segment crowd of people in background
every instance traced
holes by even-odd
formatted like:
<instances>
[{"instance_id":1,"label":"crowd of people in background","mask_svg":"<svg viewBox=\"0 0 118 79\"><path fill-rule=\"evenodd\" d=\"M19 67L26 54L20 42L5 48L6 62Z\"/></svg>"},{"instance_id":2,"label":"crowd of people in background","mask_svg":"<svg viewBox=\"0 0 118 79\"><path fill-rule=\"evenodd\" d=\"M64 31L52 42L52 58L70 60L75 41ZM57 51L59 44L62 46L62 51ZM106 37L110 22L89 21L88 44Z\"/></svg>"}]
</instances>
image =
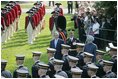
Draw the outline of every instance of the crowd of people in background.
<instances>
[{"instance_id":1,"label":"crowd of people in background","mask_svg":"<svg viewBox=\"0 0 118 79\"><path fill-rule=\"evenodd\" d=\"M10 72L4 69L6 68L7 62L6 60L2 60L1 63L1 76L7 78L34 78L116 78L117 76L117 46L112 42L117 40L116 39L112 37L115 36L116 31L112 32L108 32L108 29L114 31L112 30L116 30L117 24L116 12L112 17L105 15L104 14L104 10L102 9L96 9L92 10L86 6L85 10L81 4L82 9L79 7L79 3L76 7L77 9L75 13L72 18L69 18L74 21L73 29L66 29L66 19L63 12L63 9L60 7L61 3L55 3L56 7L52 13L51 11L52 16L49 19L49 29L51 33L52 37L52 40L50 41L50 45L47 49L48 60L48 64L44 63L45 62L40 61L40 57L42 54L42 52L38 52L34 51L31 53L34 55L32 55L34 63L32 66L30 75L29 70L26 66L24 66L25 55L17 55L16 58L16 63L18 67L15 69L12 76ZM77 28L78 32L79 39L75 37L74 33ZM108 54L111 58L107 60L103 58ZM103 51L99 50L106 48L107 45L110 49ZM103 40L98 39L99 37L100 38L105 39ZM68 1L68 5L72 4ZM72 14L72 10L68 12ZM37 7L38 6L38 2L36 2ZM76 2L76 4L78 3L80 2ZM82 10L81 12L79 11Z\"/></svg>"}]
</instances>

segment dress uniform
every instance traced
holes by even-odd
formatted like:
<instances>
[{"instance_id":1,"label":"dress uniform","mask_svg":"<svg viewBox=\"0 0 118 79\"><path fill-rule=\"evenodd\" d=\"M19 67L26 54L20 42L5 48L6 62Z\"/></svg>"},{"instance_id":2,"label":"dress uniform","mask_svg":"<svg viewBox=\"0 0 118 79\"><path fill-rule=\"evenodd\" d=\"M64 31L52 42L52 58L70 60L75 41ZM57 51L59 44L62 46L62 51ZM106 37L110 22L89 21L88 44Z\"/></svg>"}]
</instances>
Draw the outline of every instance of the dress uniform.
<instances>
[{"instance_id":1,"label":"dress uniform","mask_svg":"<svg viewBox=\"0 0 118 79\"><path fill-rule=\"evenodd\" d=\"M18 75L17 79L18 78L28 78L28 74L29 72L27 70L19 69L17 70L16 71Z\"/></svg>"},{"instance_id":2,"label":"dress uniform","mask_svg":"<svg viewBox=\"0 0 118 79\"><path fill-rule=\"evenodd\" d=\"M28 42L29 44L33 44L33 35L35 27L36 22L34 16L33 17L33 12L31 11L26 12L30 15L26 16L25 21L25 28L28 34Z\"/></svg>"},{"instance_id":3,"label":"dress uniform","mask_svg":"<svg viewBox=\"0 0 118 79\"><path fill-rule=\"evenodd\" d=\"M68 7L68 13L70 14L71 13L72 15L73 11L73 1L67 1Z\"/></svg>"},{"instance_id":4,"label":"dress uniform","mask_svg":"<svg viewBox=\"0 0 118 79\"><path fill-rule=\"evenodd\" d=\"M71 68L72 78L81 78L81 75L82 73L84 71L79 68Z\"/></svg>"},{"instance_id":5,"label":"dress uniform","mask_svg":"<svg viewBox=\"0 0 118 79\"><path fill-rule=\"evenodd\" d=\"M52 48L47 48L47 51L49 62L52 58L52 56L53 58L56 51L56 49Z\"/></svg>"},{"instance_id":6,"label":"dress uniform","mask_svg":"<svg viewBox=\"0 0 118 79\"><path fill-rule=\"evenodd\" d=\"M87 65L92 63L92 58L94 55L87 52L84 52L84 62L82 70L83 70L82 77L83 78L89 78L89 76L87 72L88 66Z\"/></svg>"},{"instance_id":7,"label":"dress uniform","mask_svg":"<svg viewBox=\"0 0 118 79\"><path fill-rule=\"evenodd\" d=\"M1 13L1 42L6 42L7 40L7 38L6 35L7 37L6 32L7 29L5 24L5 20L3 16L5 14Z\"/></svg>"},{"instance_id":8,"label":"dress uniform","mask_svg":"<svg viewBox=\"0 0 118 79\"><path fill-rule=\"evenodd\" d=\"M77 55L76 46L74 43L76 43L80 41L74 37L74 31L76 30L72 29L70 29L68 30L69 34L69 38L67 38L66 43L66 44L71 46L70 50L71 49L69 52L69 55L74 56L76 56Z\"/></svg>"},{"instance_id":9,"label":"dress uniform","mask_svg":"<svg viewBox=\"0 0 118 79\"><path fill-rule=\"evenodd\" d=\"M41 52L32 52L33 54L33 59L35 63L33 65L31 71L32 69L32 77L34 78L38 78L38 64L40 61Z\"/></svg>"},{"instance_id":10,"label":"dress uniform","mask_svg":"<svg viewBox=\"0 0 118 79\"><path fill-rule=\"evenodd\" d=\"M57 4L54 4L58 6L53 10L55 11L59 11L60 14L63 15L63 9L59 7L61 6L59 5L63 5L60 3L55 3Z\"/></svg>"},{"instance_id":11,"label":"dress uniform","mask_svg":"<svg viewBox=\"0 0 118 79\"><path fill-rule=\"evenodd\" d=\"M25 55L16 55L16 63L19 67L19 65L23 65L25 57Z\"/></svg>"},{"instance_id":12,"label":"dress uniform","mask_svg":"<svg viewBox=\"0 0 118 79\"><path fill-rule=\"evenodd\" d=\"M71 56L68 56L69 69L69 70L65 72L67 73L69 78L72 78L71 69L72 68L79 68L75 65L77 65L79 59L75 57Z\"/></svg>"},{"instance_id":13,"label":"dress uniform","mask_svg":"<svg viewBox=\"0 0 118 79\"><path fill-rule=\"evenodd\" d=\"M5 70L7 63L7 61L3 59L1 61L1 76L5 77L6 78L12 78L12 75L10 71L6 70Z\"/></svg>"},{"instance_id":14,"label":"dress uniform","mask_svg":"<svg viewBox=\"0 0 118 79\"><path fill-rule=\"evenodd\" d=\"M49 65L42 63L38 63L38 77L41 78L49 78L48 74L47 76L46 74L49 67Z\"/></svg>"},{"instance_id":15,"label":"dress uniform","mask_svg":"<svg viewBox=\"0 0 118 79\"><path fill-rule=\"evenodd\" d=\"M75 56L79 59L78 62L77 66L80 68L82 68L84 64L84 54L83 49L85 45L84 43L77 43L75 44L77 48L77 53L79 53Z\"/></svg>"},{"instance_id":16,"label":"dress uniform","mask_svg":"<svg viewBox=\"0 0 118 79\"><path fill-rule=\"evenodd\" d=\"M70 70L70 67L68 61L68 53L70 46L65 44L61 44L62 46L62 50L61 51L63 55L62 60L64 61L63 65L62 70L66 72Z\"/></svg>"},{"instance_id":17,"label":"dress uniform","mask_svg":"<svg viewBox=\"0 0 118 79\"><path fill-rule=\"evenodd\" d=\"M28 68L22 65L18 66L18 67L13 73L13 78L17 78L22 77L31 78L31 74L30 76ZM23 73L26 72L28 73ZM27 75L26 76L26 74L27 74Z\"/></svg>"},{"instance_id":18,"label":"dress uniform","mask_svg":"<svg viewBox=\"0 0 118 79\"><path fill-rule=\"evenodd\" d=\"M100 78L96 76L96 74L98 67L93 63L89 64L88 65L88 72L87 70L88 75L92 78Z\"/></svg>"},{"instance_id":19,"label":"dress uniform","mask_svg":"<svg viewBox=\"0 0 118 79\"><path fill-rule=\"evenodd\" d=\"M68 74L67 76L66 72L62 71L62 67L64 62L63 60L54 59L54 68L56 72L55 74L60 75L66 78L68 78Z\"/></svg>"},{"instance_id":20,"label":"dress uniform","mask_svg":"<svg viewBox=\"0 0 118 79\"><path fill-rule=\"evenodd\" d=\"M98 68L99 67L97 71L96 75L101 78L104 74L105 76L105 73L103 69L103 57L105 53L105 52L100 50L96 50L96 60L97 60L95 64Z\"/></svg>"},{"instance_id":21,"label":"dress uniform","mask_svg":"<svg viewBox=\"0 0 118 79\"><path fill-rule=\"evenodd\" d=\"M104 78L117 78L117 75L113 72L112 71L113 62L105 60L103 60L104 67L103 68L106 73L103 77Z\"/></svg>"},{"instance_id":22,"label":"dress uniform","mask_svg":"<svg viewBox=\"0 0 118 79\"><path fill-rule=\"evenodd\" d=\"M110 45L110 49L109 53L111 57L110 61L114 62L113 65L112 70L116 75L117 73L117 47L111 46Z\"/></svg>"},{"instance_id":23,"label":"dress uniform","mask_svg":"<svg viewBox=\"0 0 118 79\"><path fill-rule=\"evenodd\" d=\"M7 9L6 8L2 8L3 16L5 20L6 30L6 41L9 37L9 33L10 35L9 30L10 29L8 29L10 25L10 15Z\"/></svg>"},{"instance_id":24,"label":"dress uniform","mask_svg":"<svg viewBox=\"0 0 118 79\"><path fill-rule=\"evenodd\" d=\"M55 11L51 12L52 15L49 19L49 28L52 33L52 31L54 27L55 22L56 23L55 19L57 19L55 17L57 12Z\"/></svg>"},{"instance_id":25,"label":"dress uniform","mask_svg":"<svg viewBox=\"0 0 118 79\"><path fill-rule=\"evenodd\" d=\"M52 48L47 48L48 57L49 61L48 63L49 67L49 70L47 72L47 76L48 74L50 78L53 78L55 73L53 59L54 61L54 55L56 51L56 49Z\"/></svg>"}]
</instances>

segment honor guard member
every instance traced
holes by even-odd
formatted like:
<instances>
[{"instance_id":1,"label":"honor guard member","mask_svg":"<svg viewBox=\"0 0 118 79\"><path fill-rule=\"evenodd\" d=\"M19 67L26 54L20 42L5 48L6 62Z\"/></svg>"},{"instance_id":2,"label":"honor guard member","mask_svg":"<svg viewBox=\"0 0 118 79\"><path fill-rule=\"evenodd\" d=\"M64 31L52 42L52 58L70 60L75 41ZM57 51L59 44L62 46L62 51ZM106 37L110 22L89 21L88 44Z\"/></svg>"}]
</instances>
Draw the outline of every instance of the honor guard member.
<instances>
[{"instance_id":1,"label":"honor guard member","mask_svg":"<svg viewBox=\"0 0 118 79\"><path fill-rule=\"evenodd\" d=\"M112 72L114 72L116 75L117 73L117 47L111 46L110 45L110 49L109 53L111 57L110 61L115 62L113 63Z\"/></svg>"},{"instance_id":2,"label":"honor guard member","mask_svg":"<svg viewBox=\"0 0 118 79\"><path fill-rule=\"evenodd\" d=\"M56 49L56 54L55 52L54 58L59 59L61 60L62 58L61 50L62 48L61 44L64 44L64 41L63 40L59 38L59 34L56 30L56 32L54 32L54 39L51 40L50 44L50 48L52 48Z\"/></svg>"},{"instance_id":3,"label":"honor guard member","mask_svg":"<svg viewBox=\"0 0 118 79\"><path fill-rule=\"evenodd\" d=\"M10 38L13 34L14 21L15 17L14 18L15 13L13 9L12 11L11 5L7 4L5 7L9 15L10 21L8 29L8 39L10 39Z\"/></svg>"},{"instance_id":4,"label":"honor guard member","mask_svg":"<svg viewBox=\"0 0 118 79\"><path fill-rule=\"evenodd\" d=\"M49 61L48 63L49 67L49 71L48 69L47 73L51 79L52 78L53 78L55 73L53 59L54 61L54 55L56 51L56 49L52 48L47 48L48 59Z\"/></svg>"},{"instance_id":5,"label":"honor guard member","mask_svg":"<svg viewBox=\"0 0 118 79\"><path fill-rule=\"evenodd\" d=\"M62 71L62 67L64 62L63 60L54 59L54 68L56 72L55 74L60 75L66 78L68 78L68 74L67 76L66 72Z\"/></svg>"},{"instance_id":6,"label":"honor guard member","mask_svg":"<svg viewBox=\"0 0 118 79\"><path fill-rule=\"evenodd\" d=\"M87 65L92 63L92 59L94 55L87 52L84 52L84 64L82 70L83 70L82 77L83 78L89 78L87 71L88 68Z\"/></svg>"},{"instance_id":7,"label":"honor guard member","mask_svg":"<svg viewBox=\"0 0 118 79\"><path fill-rule=\"evenodd\" d=\"M95 64L98 68L99 67L97 71L96 75L101 78L102 77L106 74L105 73L103 69L103 57L105 53L105 52L100 50L96 50L96 60L97 60Z\"/></svg>"},{"instance_id":8,"label":"honor guard member","mask_svg":"<svg viewBox=\"0 0 118 79\"><path fill-rule=\"evenodd\" d=\"M32 77L34 78L38 78L38 64L40 61L41 52L34 52L33 50L32 54L33 52L33 57L34 63L31 70L32 70Z\"/></svg>"},{"instance_id":9,"label":"honor guard member","mask_svg":"<svg viewBox=\"0 0 118 79\"><path fill-rule=\"evenodd\" d=\"M117 78L117 75L113 72L112 71L113 62L105 60L103 60L104 67L103 68L106 73L103 77L104 78Z\"/></svg>"},{"instance_id":10,"label":"honor guard member","mask_svg":"<svg viewBox=\"0 0 118 79\"><path fill-rule=\"evenodd\" d=\"M41 78L49 78L48 74L47 76L46 74L49 67L49 65L45 64L40 62L39 64L38 62L38 77Z\"/></svg>"},{"instance_id":11,"label":"honor guard member","mask_svg":"<svg viewBox=\"0 0 118 79\"><path fill-rule=\"evenodd\" d=\"M17 79L18 78L28 78L28 74L29 72L27 70L19 69L17 70L16 71L18 75Z\"/></svg>"},{"instance_id":12,"label":"honor guard member","mask_svg":"<svg viewBox=\"0 0 118 79\"><path fill-rule=\"evenodd\" d=\"M3 76L5 78L12 78L12 75L10 71L6 70L5 70L7 63L7 61L3 59L1 61L1 76Z\"/></svg>"},{"instance_id":13,"label":"honor guard member","mask_svg":"<svg viewBox=\"0 0 118 79\"><path fill-rule=\"evenodd\" d=\"M79 68L71 68L72 78L81 78L81 77L83 70L82 70Z\"/></svg>"},{"instance_id":14,"label":"honor guard member","mask_svg":"<svg viewBox=\"0 0 118 79\"><path fill-rule=\"evenodd\" d=\"M88 72L89 77L94 78L100 78L96 76L96 75L98 68L94 63L90 63L92 64L88 64L88 69L87 74Z\"/></svg>"},{"instance_id":15,"label":"honor guard member","mask_svg":"<svg viewBox=\"0 0 118 79\"><path fill-rule=\"evenodd\" d=\"M33 18L33 13L34 12L30 11L25 12L28 13L28 16L26 16L25 21L25 27L26 31L28 34L28 42L29 44L33 44L33 35L35 27L35 21L36 23L34 16Z\"/></svg>"},{"instance_id":16,"label":"honor guard member","mask_svg":"<svg viewBox=\"0 0 118 79\"><path fill-rule=\"evenodd\" d=\"M77 54L76 49L76 45L74 44L80 41L78 40L74 37L74 31L76 30L72 29L68 29L69 34L69 38L67 38L66 43L66 44L71 46L69 53L69 55L74 56L78 55Z\"/></svg>"},{"instance_id":17,"label":"honor guard member","mask_svg":"<svg viewBox=\"0 0 118 79\"><path fill-rule=\"evenodd\" d=\"M69 68L70 66L69 71L66 71L68 75L69 78L72 78L71 69L74 68L79 68L75 65L77 65L79 59L75 57L71 56L68 56Z\"/></svg>"},{"instance_id":18,"label":"honor guard member","mask_svg":"<svg viewBox=\"0 0 118 79\"><path fill-rule=\"evenodd\" d=\"M61 44L62 46L62 50L61 51L63 56L62 59L64 61L63 65L62 70L65 71L65 72L70 70L70 69L68 61L68 55L69 57L68 53L70 48L70 46L65 44Z\"/></svg>"},{"instance_id":19,"label":"honor guard member","mask_svg":"<svg viewBox=\"0 0 118 79\"><path fill-rule=\"evenodd\" d=\"M56 19L57 15L56 17L56 11L51 12L52 15L49 19L49 28L52 34L52 31L54 27L55 22L56 24Z\"/></svg>"},{"instance_id":20,"label":"honor guard member","mask_svg":"<svg viewBox=\"0 0 118 79\"><path fill-rule=\"evenodd\" d=\"M63 5L60 3L55 3L57 4L54 4L58 6L53 10L55 11L59 11L60 14L63 15L63 9L59 7L61 6L59 5Z\"/></svg>"},{"instance_id":21,"label":"honor guard member","mask_svg":"<svg viewBox=\"0 0 118 79\"><path fill-rule=\"evenodd\" d=\"M10 32L9 30L10 22L10 16L9 11L5 8L0 9L2 10L3 16L5 20L6 30L6 40L8 40Z\"/></svg>"},{"instance_id":22,"label":"honor guard member","mask_svg":"<svg viewBox=\"0 0 118 79\"><path fill-rule=\"evenodd\" d=\"M84 64L84 54L83 49L85 45L84 43L76 43L76 47L78 47L76 49L78 54L76 56L79 60L77 66L80 68L82 68Z\"/></svg>"},{"instance_id":23,"label":"honor guard member","mask_svg":"<svg viewBox=\"0 0 118 79\"><path fill-rule=\"evenodd\" d=\"M6 32L7 34L7 29L5 23L5 19L3 15L4 15L1 11L1 42L6 42L7 41L7 37Z\"/></svg>"}]
</instances>

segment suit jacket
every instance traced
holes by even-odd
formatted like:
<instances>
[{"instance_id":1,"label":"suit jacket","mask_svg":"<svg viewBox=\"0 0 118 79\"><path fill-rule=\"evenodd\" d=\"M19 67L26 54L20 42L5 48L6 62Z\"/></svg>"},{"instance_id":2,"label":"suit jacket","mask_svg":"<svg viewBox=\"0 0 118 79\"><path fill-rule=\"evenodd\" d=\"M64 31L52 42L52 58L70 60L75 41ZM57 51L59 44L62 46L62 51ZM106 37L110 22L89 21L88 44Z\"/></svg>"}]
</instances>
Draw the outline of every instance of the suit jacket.
<instances>
[{"instance_id":1,"label":"suit jacket","mask_svg":"<svg viewBox=\"0 0 118 79\"><path fill-rule=\"evenodd\" d=\"M55 45L54 40L55 42L54 38L50 43L50 48L55 48L56 49L56 54L55 52L54 58L58 59L62 59L62 56L61 51L62 47L61 44L64 44L64 41L60 39L58 39L57 46L55 47Z\"/></svg>"},{"instance_id":2,"label":"suit jacket","mask_svg":"<svg viewBox=\"0 0 118 79\"><path fill-rule=\"evenodd\" d=\"M76 45L73 45L73 42L78 42L80 41L75 38L73 38L72 42L70 38L69 37L66 41L66 44L71 46L71 49L76 49ZM77 52L75 51L69 51L68 53L70 54L68 55L75 56L77 55Z\"/></svg>"}]
</instances>

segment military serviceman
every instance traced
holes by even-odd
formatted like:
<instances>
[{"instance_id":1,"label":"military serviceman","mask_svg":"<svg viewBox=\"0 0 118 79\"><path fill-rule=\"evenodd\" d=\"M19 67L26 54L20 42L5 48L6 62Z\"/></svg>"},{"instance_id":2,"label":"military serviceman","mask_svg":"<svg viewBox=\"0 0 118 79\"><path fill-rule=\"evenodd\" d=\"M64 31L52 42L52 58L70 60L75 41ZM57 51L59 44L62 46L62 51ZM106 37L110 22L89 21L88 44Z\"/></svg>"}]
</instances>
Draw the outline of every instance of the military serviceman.
<instances>
[{"instance_id":1,"label":"military serviceman","mask_svg":"<svg viewBox=\"0 0 118 79\"><path fill-rule=\"evenodd\" d=\"M5 70L7 63L7 61L3 59L1 61L1 76L5 77L6 78L12 78L12 75L10 71L6 70Z\"/></svg>"},{"instance_id":2,"label":"military serviceman","mask_svg":"<svg viewBox=\"0 0 118 79\"><path fill-rule=\"evenodd\" d=\"M83 49L85 45L84 43L76 43L77 48L76 49L78 54L75 56L79 59L78 62L77 66L80 68L82 68L82 67L84 64L84 59L83 61L84 57L83 59L84 55Z\"/></svg>"},{"instance_id":3,"label":"military serviceman","mask_svg":"<svg viewBox=\"0 0 118 79\"><path fill-rule=\"evenodd\" d=\"M111 57L110 61L114 62L113 65L112 70L116 75L117 73L117 47L113 46L109 46L110 48L109 54Z\"/></svg>"},{"instance_id":4,"label":"military serviceman","mask_svg":"<svg viewBox=\"0 0 118 79\"><path fill-rule=\"evenodd\" d=\"M60 3L55 3L57 4L54 4L58 6L53 10L58 12L58 10L60 14L63 15L63 9L59 7L61 6L59 5L63 5Z\"/></svg>"},{"instance_id":5,"label":"military serviceman","mask_svg":"<svg viewBox=\"0 0 118 79\"><path fill-rule=\"evenodd\" d=\"M99 67L97 71L96 75L100 77L101 78L104 74L105 76L105 73L103 69L103 57L105 53L105 52L100 50L96 50L96 60L97 60L95 64L98 68Z\"/></svg>"},{"instance_id":6,"label":"military serviceman","mask_svg":"<svg viewBox=\"0 0 118 79\"><path fill-rule=\"evenodd\" d=\"M72 78L81 78L81 75L82 73L84 71L79 68L71 68Z\"/></svg>"},{"instance_id":7,"label":"military serviceman","mask_svg":"<svg viewBox=\"0 0 118 79\"><path fill-rule=\"evenodd\" d=\"M112 71L113 62L105 60L103 60L104 67L103 68L106 73L103 77L104 78L116 78L117 77L115 73L113 72Z\"/></svg>"},{"instance_id":8,"label":"military serviceman","mask_svg":"<svg viewBox=\"0 0 118 79\"><path fill-rule=\"evenodd\" d=\"M33 13L34 12L30 11L25 12L28 13L28 16L26 16L25 21L25 27L26 31L28 34L28 42L29 44L33 44L33 35L35 27L36 21L33 15Z\"/></svg>"},{"instance_id":9,"label":"military serviceman","mask_svg":"<svg viewBox=\"0 0 118 79\"><path fill-rule=\"evenodd\" d=\"M75 57L71 56L68 56L68 60L69 66L69 68L70 66L69 71L66 71L68 75L69 78L72 78L71 69L72 68L79 68L75 65L77 65L79 59Z\"/></svg>"},{"instance_id":10,"label":"military serviceman","mask_svg":"<svg viewBox=\"0 0 118 79\"><path fill-rule=\"evenodd\" d=\"M84 64L82 70L83 70L82 77L83 78L89 78L87 71L88 68L87 65L92 63L92 59L94 55L87 52L84 52Z\"/></svg>"},{"instance_id":11,"label":"military serviceman","mask_svg":"<svg viewBox=\"0 0 118 79\"><path fill-rule=\"evenodd\" d=\"M65 44L61 44L62 46L62 50L61 51L63 56L62 59L64 61L63 65L62 70L65 71L65 72L70 70L69 64L68 61L68 54L70 47L70 46Z\"/></svg>"},{"instance_id":12,"label":"military serviceman","mask_svg":"<svg viewBox=\"0 0 118 79\"><path fill-rule=\"evenodd\" d=\"M18 76L17 71L18 69L27 70L29 72L28 68L24 66L23 65L25 56L23 55L16 55L16 59L17 69L15 69L15 71L13 73L13 78L17 78ZM32 77L31 76L28 72L28 78Z\"/></svg>"},{"instance_id":13,"label":"military serviceman","mask_svg":"<svg viewBox=\"0 0 118 79\"><path fill-rule=\"evenodd\" d=\"M52 48L47 48L48 59L49 61L48 63L49 67L49 71L48 69L47 73L51 79L52 78L53 78L55 73L53 59L54 61L54 55L56 51L56 49Z\"/></svg>"},{"instance_id":14,"label":"military serviceman","mask_svg":"<svg viewBox=\"0 0 118 79\"><path fill-rule=\"evenodd\" d=\"M68 74L67 76L66 72L62 71L62 67L64 62L63 60L54 59L54 68L56 72L55 74L63 76L66 78L68 78Z\"/></svg>"},{"instance_id":15,"label":"military serviceman","mask_svg":"<svg viewBox=\"0 0 118 79\"><path fill-rule=\"evenodd\" d=\"M29 72L27 70L23 69L20 69L16 70L16 71L18 75L17 78L30 78L28 76Z\"/></svg>"},{"instance_id":16,"label":"military serviceman","mask_svg":"<svg viewBox=\"0 0 118 79\"><path fill-rule=\"evenodd\" d=\"M38 64L40 61L41 52L34 52L33 50L32 54L33 52L33 57L34 63L31 70L32 70L32 76L33 78L37 78L38 76Z\"/></svg>"},{"instance_id":17,"label":"military serviceman","mask_svg":"<svg viewBox=\"0 0 118 79\"><path fill-rule=\"evenodd\" d=\"M46 74L49 67L49 65L45 64L40 62L39 64L38 62L38 78L49 78L48 74L47 76Z\"/></svg>"},{"instance_id":18,"label":"military serviceman","mask_svg":"<svg viewBox=\"0 0 118 79\"><path fill-rule=\"evenodd\" d=\"M6 42L7 40L7 29L5 23L4 13L2 11L1 13L1 42ZM2 10L4 9L2 8L1 8Z\"/></svg>"},{"instance_id":19,"label":"military serviceman","mask_svg":"<svg viewBox=\"0 0 118 79\"><path fill-rule=\"evenodd\" d=\"M92 78L100 78L96 76L96 74L98 67L93 63L89 64L88 65L88 71L87 72L91 79Z\"/></svg>"}]
</instances>

